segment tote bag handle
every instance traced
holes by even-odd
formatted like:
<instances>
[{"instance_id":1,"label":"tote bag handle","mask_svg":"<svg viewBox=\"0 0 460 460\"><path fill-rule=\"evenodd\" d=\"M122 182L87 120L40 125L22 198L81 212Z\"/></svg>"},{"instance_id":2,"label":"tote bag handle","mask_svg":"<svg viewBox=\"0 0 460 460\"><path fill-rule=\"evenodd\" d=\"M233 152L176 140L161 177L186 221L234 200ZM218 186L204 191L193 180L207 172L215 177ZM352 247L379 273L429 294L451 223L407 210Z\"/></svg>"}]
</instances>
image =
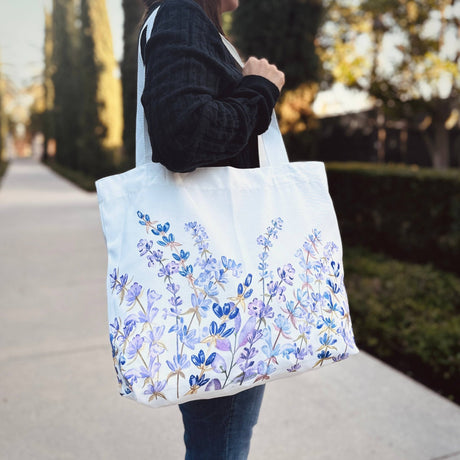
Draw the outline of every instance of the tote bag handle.
<instances>
[{"instance_id":1,"label":"tote bag handle","mask_svg":"<svg viewBox=\"0 0 460 460\"><path fill-rule=\"evenodd\" d=\"M136 131L136 166L152 162L152 150L148 131L148 127L141 99L145 85L145 66L142 59L141 46L141 38L145 28L146 30L146 37L150 37L159 7L157 7L148 18L139 35L138 50L137 94ZM275 112L273 111L270 125L266 132L258 137L259 161L261 167L285 164L289 162L288 157L284 143L278 124ZM243 67L244 65L238 53L231 43L222 35L222 40L225 45L236 61Z\"/></svg>"}]
</instances>

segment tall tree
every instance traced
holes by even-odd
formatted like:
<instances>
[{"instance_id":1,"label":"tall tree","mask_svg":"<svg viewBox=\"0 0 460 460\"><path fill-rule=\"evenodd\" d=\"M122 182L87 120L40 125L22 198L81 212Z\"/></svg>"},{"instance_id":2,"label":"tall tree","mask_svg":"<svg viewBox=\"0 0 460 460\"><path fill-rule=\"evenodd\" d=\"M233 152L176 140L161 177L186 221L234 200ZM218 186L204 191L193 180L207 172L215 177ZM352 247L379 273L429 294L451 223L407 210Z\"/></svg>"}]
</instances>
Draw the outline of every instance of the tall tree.
<instances>
[{"instance_id":1,"label":"tall tree","mask_svg":"<svg viewBox=\"0 0 460 460\"><path fill-rule=\"evenodd\" d=\"M453 46L460 38L459 0L365 0L358 2L340 0L329 2L329 19L324 27L321 40L323 47L323 60L336 81L365 89L383 104L387 116L412 118L417 114L425 114L426 118L422 126L422 133L432 157L433 166L437 168L449 167L449 129L456 125L459 114L457 109L460 87L460 50L459 45ZM393 46L392 64L385 66L381 58L383 48L392 42ZM364 35L370 38L370 45L365 50L362 46Z\"/></svg>"},{"instance_id":2,"label":"tall tree","mask_svg":"<svg viewBox=\"0 0 460 460\"><path fill-rule=\"evenodd\" d=\"M53 116L54 104L53 66L53 35L52 24L53 26L52 14L45 9L44 13L45 17L45 28L44 51L44 67L43 80L45 104L45 111L43 115L43 126L42 126L44 138L43 160L46 161L48 157L48 150L49 142L54 136L54 120Z\"/></svg>"},{"instance_id":3,"label":"tall tree","mask_svg":"<svg viewBox=\"0 0 460 460\"><path fill-rule=\"evenodd\" d=\"M56 158L58 162L71 168L77 168L78 162L78 148L77 141L80 130L78 124L80 108L80 97L78 79L78 41L76 21L76 5L75 0L53 0L52 27L52 80L55 92L54 107L54 120L56 144Z\"/></svg>"},{"instance_id":4,"label":"tall tree","mask_svg":"<svg viewBox=\"0 0 460 460\"><path fill-rule=\"evenodd\" d=\"M123 59L121 65L121 74L123 93L123 104L124 122L123 139L124 151L128 167L134 166L135 160L135 132L136 112L137 90L137 52L139 25L144 11L144 5L143 0L123 0L122 4L124 13L124 29L123 33L124 41Z\"/></svg>"},{"instance_id":5,"label":"tall tree","mask_svg":"<svg viewBox=\"0 0 460 460\"><path fill-rule=\"evenodd\" d=\"M231 33L238 47L246 56L253 55L267 58L286 73L286 89L296 88L303 83L310 81L316 81L318 77L319 61L315 51L315 38L321 20L322 6L321 0L241 0L239 8L234 12Z\"/></svg>"},{"instance_id":6,"label":"tall tree","mask_svg":"<svg viewBox=\"0 0 460 460\"><path fill-rule=\"evenodd\" d=\"M0 161L6 160L6 139L7 123L4 106L5 102L5 83L3 75L2 66L1 53L0 56Z\"/></svg>"},{"instance_id":7,"label":"tall tree","mask_svg":"<svg viewBox=\"0 0 460 460\"><path fill-rule=\"evenodd\" d=\"M122 109L121 84L114 74L116 70L116 62L114 56L111 32L105 0L81 0L81 41L80 64L82 109L81 116L82 135L80 145L80 157L79 168L85 172L95 176L100 176L105 174L121 162L121 155L123 120Z\"/></svg>"}]
</instances>

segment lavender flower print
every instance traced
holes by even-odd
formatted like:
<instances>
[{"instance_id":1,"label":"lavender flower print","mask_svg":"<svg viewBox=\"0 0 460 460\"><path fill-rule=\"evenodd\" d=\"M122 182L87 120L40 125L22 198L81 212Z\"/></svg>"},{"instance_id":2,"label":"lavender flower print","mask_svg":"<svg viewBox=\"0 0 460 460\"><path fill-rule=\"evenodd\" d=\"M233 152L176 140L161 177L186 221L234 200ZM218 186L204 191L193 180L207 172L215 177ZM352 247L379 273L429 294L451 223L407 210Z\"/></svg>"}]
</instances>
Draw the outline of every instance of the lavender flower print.
<instances>
[{"instance_id":1,"label":"lavender flower print","mask_svg":"<svg viewBox=\"0 0 460 460\"><path fill-rule=\"evenodd\" d=\"M270 380L285 372L294 373L344 359L354 352L355 347L344 286L341 259L335 257L340 249L332 241L324 241L319 229L312 229L292 254L286 254L286 260L278 266L272 264L272 252L276 250L284 228L289 225L280 218L273 219L264 232L253 240L258 253L250 268L227 254L212 255L212 242L206 230L199 222L191 221L182 226L189 241L182 241L173 223L152 219L149 213L138 211L135 217L140 229L133 252L145 269L145 276L138 279L116 267L109 272L109 284L120 315L110 319L110 339L114 364L122 394L144 398L147 402L176 400L208 391L220 391L231 385L245 386Z\"/></svg>"}]
</instances>

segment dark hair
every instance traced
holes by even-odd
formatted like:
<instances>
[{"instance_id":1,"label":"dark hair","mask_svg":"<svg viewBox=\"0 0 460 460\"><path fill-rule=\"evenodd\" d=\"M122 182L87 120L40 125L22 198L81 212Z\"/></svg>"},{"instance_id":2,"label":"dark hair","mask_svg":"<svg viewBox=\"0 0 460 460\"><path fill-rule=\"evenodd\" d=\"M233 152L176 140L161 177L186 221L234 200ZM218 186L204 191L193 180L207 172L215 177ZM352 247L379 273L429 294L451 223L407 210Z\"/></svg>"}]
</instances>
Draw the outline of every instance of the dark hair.
<instances>
[{"instance_id":1,"label":"dark hair","mask_svg":"<svg viewBox=\"0 0 460 460\"><path fill-rule=\"evenodd\" d=\"M223 34L223 31L221 21L221 0L193 0L199 5L200 5L208 17L214 24L219 31L219 32ZM142 19L141 24L143 24L155 6L163 0L143 0L146 9L144 15Z\"/></svg>"}]
</instances>

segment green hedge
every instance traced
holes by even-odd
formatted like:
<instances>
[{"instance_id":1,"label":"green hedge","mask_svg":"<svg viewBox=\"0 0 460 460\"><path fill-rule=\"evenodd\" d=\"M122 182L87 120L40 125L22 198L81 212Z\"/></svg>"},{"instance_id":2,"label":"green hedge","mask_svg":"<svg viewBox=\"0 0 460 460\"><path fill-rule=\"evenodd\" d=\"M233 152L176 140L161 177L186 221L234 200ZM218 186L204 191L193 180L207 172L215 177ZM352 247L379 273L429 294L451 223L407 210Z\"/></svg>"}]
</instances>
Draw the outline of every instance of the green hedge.
<instances>
[{"instance_id":1,"label":"green hedge","mask_svg":"<svg viewBox=\"0 0 460 460\"><path fill-rule=\"evenodd\" d=\"M0 159L0 183L2 178L5 173L8 166L8 162L6 161L1 161Z\"/></svg>"},{"instance_id":2,"label":"green hedge","mask_svg":"<svg viewBox=\"0 0 460 460\"><path fill-rule=\"evenodd\" d=\"M380 165L365 163L332 163L327 165L329 185L339 221L344 242L367 247L401 259L424 263L432 263L443 269L460 273L460 170L438 171L413 167L390 165Z\"/></svg>"},{"instance_id":3,"label":"green hedge","mask_svg":"<svg viewBox=\"0 0 460 460\"><path fill-rule=\"evenodd\" d=\"M399 262L361 248L345 247L344 254L345 281L349 298L352 321L358 347L365 350L444 395L460 403L460 278L452 274L437 270L431 266Z\"/></svg>"},{"instance_id":4,"label":"green hedge","mask_svg":"<svg viewBox=\"0 0 460 460\"><path fill-rule=\"evenodd\" d=\"M62 165L53 159L49 159L45 164L58 174L76 185L86 191L93 192L96 190L95 183L96 179L80 171L72 169L68 167Z\"/></svg>"}]
</instances>

